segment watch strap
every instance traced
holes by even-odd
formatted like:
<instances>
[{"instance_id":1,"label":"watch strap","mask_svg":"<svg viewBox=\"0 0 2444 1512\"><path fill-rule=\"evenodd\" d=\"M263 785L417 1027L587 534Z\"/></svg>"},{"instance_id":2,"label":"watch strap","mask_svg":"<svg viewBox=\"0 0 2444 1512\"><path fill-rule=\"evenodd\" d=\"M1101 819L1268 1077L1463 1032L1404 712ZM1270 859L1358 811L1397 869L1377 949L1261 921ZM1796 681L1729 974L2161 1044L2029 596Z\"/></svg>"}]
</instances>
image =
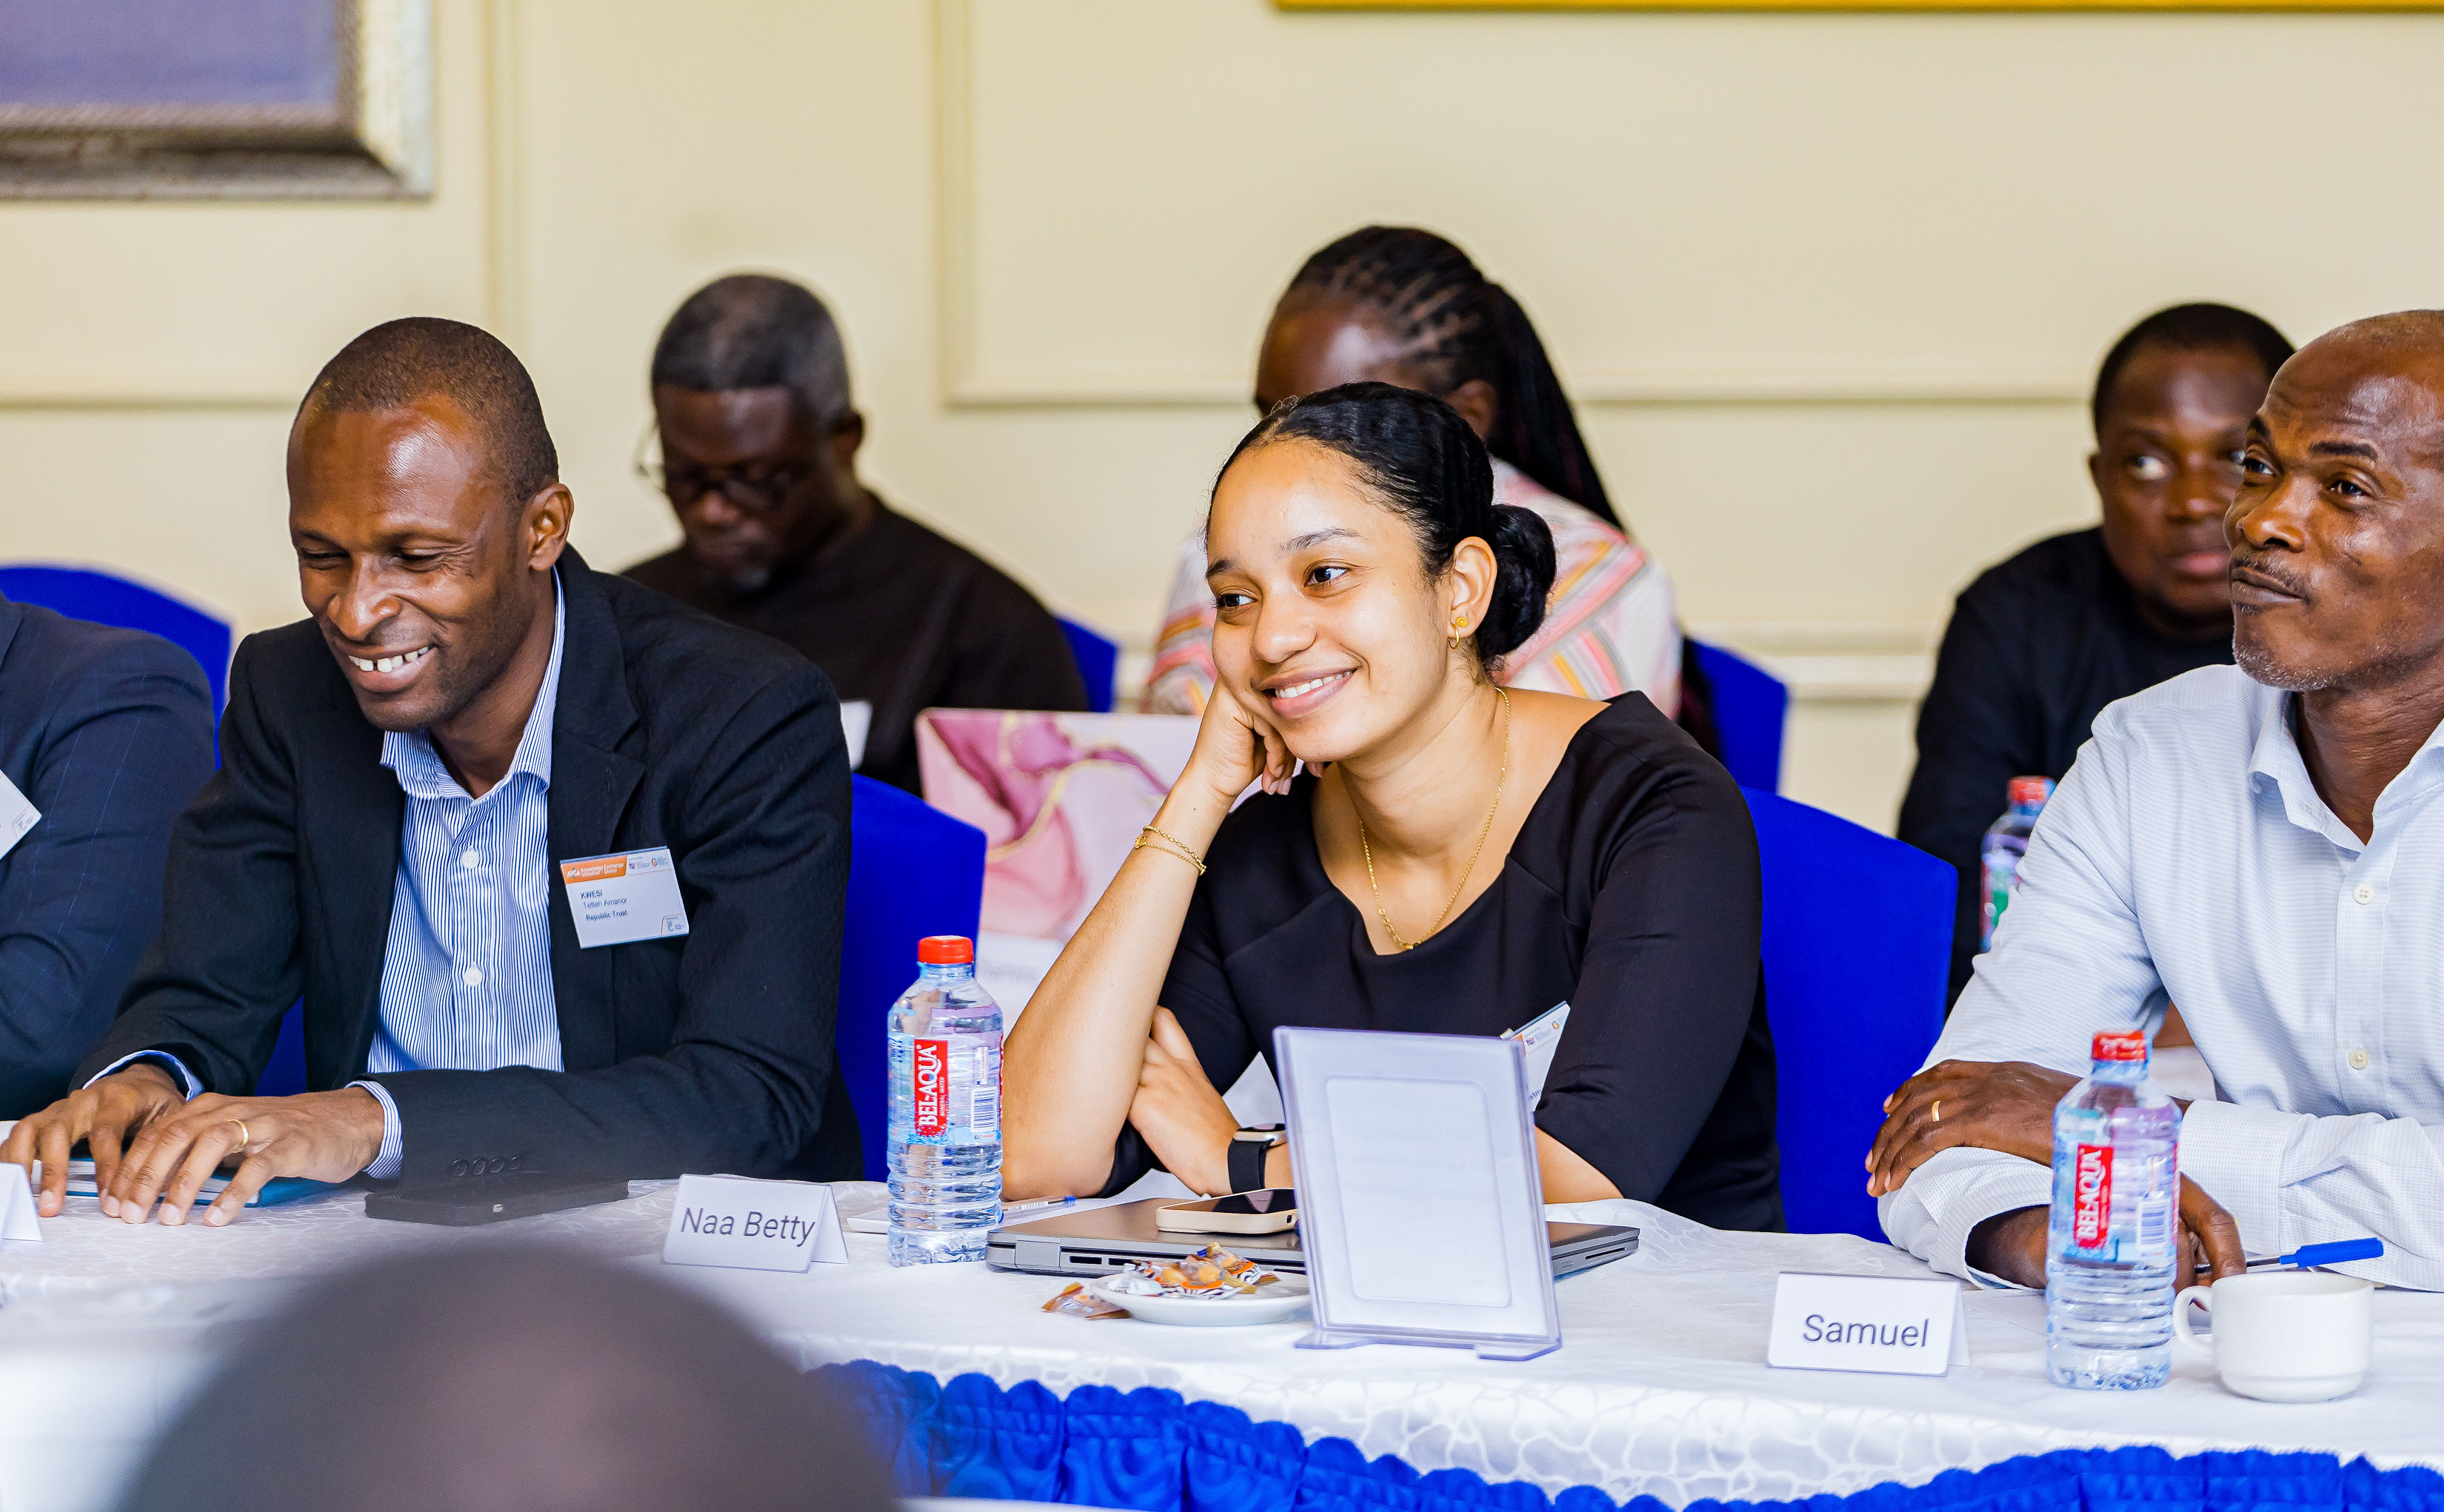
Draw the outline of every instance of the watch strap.
<instances>
[{"instance_id":1,"label":"watch strap","mask_svg":"<svg viewBox=\"0 0 2444 1512\"><path fill-rule=\"evenodd\" d=\"M1267 1186L1265 1171L1267 1158L1274 1143L1234 1138L1229 1147L1227 1173L1231 1193L1261 1189Z\"/></svg>"}]
</instances>

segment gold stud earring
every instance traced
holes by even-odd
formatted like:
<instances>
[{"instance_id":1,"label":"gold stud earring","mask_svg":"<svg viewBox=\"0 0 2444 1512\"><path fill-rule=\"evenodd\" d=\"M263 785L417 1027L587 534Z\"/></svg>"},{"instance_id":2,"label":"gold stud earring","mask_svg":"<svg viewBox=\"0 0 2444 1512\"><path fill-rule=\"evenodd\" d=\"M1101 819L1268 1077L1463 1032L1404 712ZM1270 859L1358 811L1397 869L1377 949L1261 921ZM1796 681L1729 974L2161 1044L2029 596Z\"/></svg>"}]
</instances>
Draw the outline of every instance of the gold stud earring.
<instances>
[{"instance_id":1,"label":"gold stud earring","mask_svg":"<svg viewBox=\"0 0 2444 1512\"><path fill-rule=\"evenodd\" d=\"M1453 624L1453 635L1448 637L1448 647L1453 651L1457 650L1462 636L1467 630L1471 621L1467 616L1461 615L1454 618Z\"/></svg>"}]
</instances>

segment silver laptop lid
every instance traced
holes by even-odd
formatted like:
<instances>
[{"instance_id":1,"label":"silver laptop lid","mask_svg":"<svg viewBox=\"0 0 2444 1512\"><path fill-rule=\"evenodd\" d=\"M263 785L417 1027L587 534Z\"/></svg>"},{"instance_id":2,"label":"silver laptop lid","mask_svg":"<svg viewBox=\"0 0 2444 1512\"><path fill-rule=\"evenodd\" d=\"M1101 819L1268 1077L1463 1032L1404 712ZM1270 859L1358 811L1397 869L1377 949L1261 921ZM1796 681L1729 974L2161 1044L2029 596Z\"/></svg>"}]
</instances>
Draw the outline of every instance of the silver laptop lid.
<instances>
[{"instance_id":1,"label":"silver laptop lid","mask_svg":"<svg viewBox=\"0 0 2444 1512\"><path fill-rule=\"evenodd\" d=\"M987 1261L992 1266L1046 1274L1102 1275L1142 1260L1176 1258L1215 1244L1285 1274L1305 1274L1296 1230L1260 1235L1170 1232L1157 1227L1156 1210L1186 1198L1157 1198L1083 1210L1073 1210L996 1229L988 1237ZM1555 1276L1566 1275L1635 1252L1639 1230L1625 1226L1550 1222L1546 1225Z\"/></svg>"}]
</instances>

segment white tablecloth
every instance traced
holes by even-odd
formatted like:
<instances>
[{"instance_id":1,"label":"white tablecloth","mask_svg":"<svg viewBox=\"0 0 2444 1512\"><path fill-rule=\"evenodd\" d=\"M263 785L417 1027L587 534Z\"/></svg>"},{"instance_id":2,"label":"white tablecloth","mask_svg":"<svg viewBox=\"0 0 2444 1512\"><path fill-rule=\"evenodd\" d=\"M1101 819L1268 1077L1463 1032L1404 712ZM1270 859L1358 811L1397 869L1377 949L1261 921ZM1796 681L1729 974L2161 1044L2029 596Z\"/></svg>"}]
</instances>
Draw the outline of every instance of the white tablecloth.
<instances>
[{"instance_id":1,"label":"white tablecloth","mask_svg":"<svg viewBox=\"0 0 2444 1512\"><path fill-rule=\"evenodd\" d=\"M1937 1379L1769 1370L1761 1363L1774 1272L1787 1269L1924 1276L1915 1260L1852 1237L1719 1234L1635 1203L1594 1204L1555 1213L1642 1227L1639 1254L1560 1283L1565 1346L1532 1362L1490 1363L1455 1351L1378 1346L1347 1352L1295 1351L1304 1322L1235 1330L1173 1329L1131 1320L1088 1322L1037 1311L1059 1282L970 1264L892 1270L878 1237L849 1236L850 1263L794 1276L659 1266L670 1189L639 1187L627 1202L466 1232L366 1221L354 1193L250 1214L226 1229L128 1227L81 1203L46 1226L46 1244L0 1243L0 1510L59 1512L102 1506L152 1433L198 1380L226 1324L273 1308L298 1279L402 1250L547 1239L653 1268L721 1300L803 1365L864 1357L948 1377L979 1371L1001 1384L1158 1386L1402 1459L1422 1471L1454 1466L1558 1491L1577 1484L1683 1504L1701 1498L1787 1499L1903 1482L2055 1448L2154 1442L2179 1453L2256 1447L2363 1454L2380 1466L2444 1465L2444 1296L2380 1292L2375 1370L2359 1394L2332 1404L2276 1407L2226 1394L2203 1365L2183 1359L2162 1391L2104 1395L2054 1389L2043 1375L2041 1298L1984 1293L1970 1298L1971 1364ZM871 1210L879 1189L842 1186L844 1211Z\"/></svg>"}]
</instances>

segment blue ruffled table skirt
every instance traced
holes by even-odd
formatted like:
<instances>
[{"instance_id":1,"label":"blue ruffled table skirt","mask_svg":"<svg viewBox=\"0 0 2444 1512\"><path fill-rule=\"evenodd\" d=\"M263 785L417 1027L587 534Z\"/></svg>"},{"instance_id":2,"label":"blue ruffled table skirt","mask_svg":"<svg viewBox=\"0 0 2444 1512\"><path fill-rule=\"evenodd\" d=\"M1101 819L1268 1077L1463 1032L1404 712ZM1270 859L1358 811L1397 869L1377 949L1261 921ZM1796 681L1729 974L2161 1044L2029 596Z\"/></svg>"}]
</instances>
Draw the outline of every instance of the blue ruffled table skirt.
<instances>
[{"instance_id":1,"label":"blue ruffled table skirt","mask_svg":"<svg viewBox=\"0 0 2444 1512\"><path fill-rule=\"evenodd\" d=\"M1156 1512L1615 1512L1619 1504L1596 1486L1576 1486L1552 1497L1528 1482L1489 1483L1465 1468L1421 1472L1392 1455L1369 1460L1347 1439L1326 1437L1310 1444L1288 1423L1253 1421L1242 1411L1161 1390L1080 1386L1064 1398L1031 1381L1004 1390L983 1374L961 1374L944 1385L924 1374L862 1360L818 1372L858 1412L872 1450L891 1467L899 1494L1038 1501ZM2379 1469L2363 1461L2305 1452L2217 1452L2179 1458L2157 1447L2126 1447L2024 1456L1974 1470L1948 1470L1922 1486L1890 1485L1787 1503L1695 1502L1690 1512L1756 1508L1813 1512L2444 1512L2444 1475L2424 1467ZM1622 1512L1671 1512L1662 1502L1640 1496ZM2437 1436L2444 1441L2444 1403L2437 1404Z\"/></svg>"}]
</instances>

